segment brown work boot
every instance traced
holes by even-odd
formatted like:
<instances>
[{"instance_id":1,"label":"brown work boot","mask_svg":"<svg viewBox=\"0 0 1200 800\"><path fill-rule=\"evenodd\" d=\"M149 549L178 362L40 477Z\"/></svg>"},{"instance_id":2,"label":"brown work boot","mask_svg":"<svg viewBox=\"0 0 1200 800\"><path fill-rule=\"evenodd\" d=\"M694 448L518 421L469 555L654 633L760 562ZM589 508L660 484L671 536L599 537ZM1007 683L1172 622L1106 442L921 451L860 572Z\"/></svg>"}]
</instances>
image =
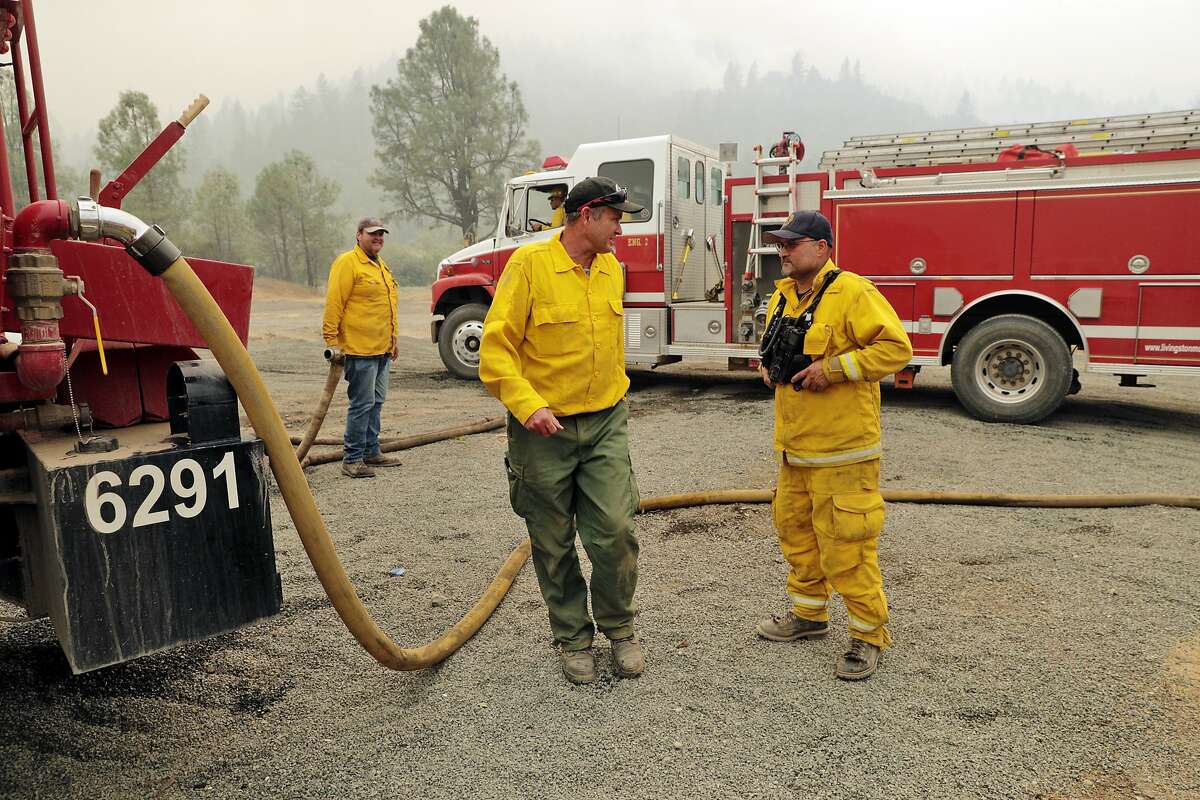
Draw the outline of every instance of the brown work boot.
<instances>
[{"instance_id":1,"label":"brown work boot","mask_svg":"<svg viewBox=\"0 0 1200 800\"><path fill-rule=\"evenodd\" d=\"M343 462L341 469L344 475L354 478L373 478L376 474L373 469L367 466L362 462Z\"/></svg>"},{"instance_id":2,"label":"brown work boot","mask_svg":"<svg viewBox=\"0 0 1200 800\"><path fill-rule=\"evenodd\" d=\"M620 639L613 639L611 643L614 671L619 677L628 678L639 677L645 670L645 661L640 642L635 635Z\"/></svg>"},{"instance_id":3,"label":"brown work boot","mask_svg":"<svg viewBox=\"0 0 1200 800\"><path fill-rule=\"evenodd\" d=\"M363 459L363 463L371 467L385 467L398 466L402 463L399 458L382 454L376 454L378 455L368 456Z\"/></svg>"},{"instance_id":4,"label":"brown work boot","mask_svg":"<svg viewBox=\"0 0 1200 800\"><path fill-rule=\"evenodd\" d=\"M839 659L835 672L838 678L846 680L862 680L867 678L876 671L881 648L865 641L856 638L851 640L851 648Z\"/></svg>"},{"instance_id":5,"label":"brown work boot","mask_svg":"<svg viewBox=\"0 0 1200 800\"><path fill-rule=\"evenodd\" d=\"M573 684L589 684L595 680L595 662L591 649L582 650L562 650L560 656L563 673L567 680Z\"/></svg>"},{"instance_id":6,"label":"brown work boot","mask_svg":"<svg viewBox=\"0 0 1200 800\"><path fill-rule=\"evenodd\" d=\"M784 615L774 615L771 619L760 621L755 629L759 637L773 641L784 642L794 641L798 639L822 636L828 633L828 621L811 621L798 617L789 609Z\"/></svg>"}]
</instances>

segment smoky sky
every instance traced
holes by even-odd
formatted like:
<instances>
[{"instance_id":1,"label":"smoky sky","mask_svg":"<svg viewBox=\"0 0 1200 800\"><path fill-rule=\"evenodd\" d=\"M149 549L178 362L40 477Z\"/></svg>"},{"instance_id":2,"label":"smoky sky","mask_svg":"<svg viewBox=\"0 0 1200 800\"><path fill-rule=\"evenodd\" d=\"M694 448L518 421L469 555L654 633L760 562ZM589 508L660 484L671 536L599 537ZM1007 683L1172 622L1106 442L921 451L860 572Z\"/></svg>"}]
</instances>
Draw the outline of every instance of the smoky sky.
<instances>
[{"instance_id":1,"label":"smoky sky","mask_svg":"<svg viewBox=\"0 0 1200 800\"><path fill-rule=\"evenodd\" d=\"M1125 113L1163 111L1200 105L1200 50L1193 41L1200 22L1200 3L1166 0L1129 4L1011 0L1002 4L942 0L899 3L868 0L833 3L758 1L751 12L735 2L646 0L601 3L465 0L454 4L464 14L475 16L513 73L530 74L529 65L564 92L591 92L616 110L638 85L687 89L719 86L730 62L761 72L791 69L796 55L826 75L836 75L844 60L856 63L864 80L894 94L923 103L936 113L949 111L967 90L982 117L1004 113L988 101L1014 82L1032 81L1085 96L1090 107L1069 113ZM147 91L165 120L173 118L200 92L218 103L236 99L249 108L325 76L334 81L392 62L416 41L419 20L445 3L424 1L354 0L342 3L278 0L208 3L175 0L34 0L50 113L60 126L75 135L90 131L126 88Z\"/></svg>"}]
</instances>

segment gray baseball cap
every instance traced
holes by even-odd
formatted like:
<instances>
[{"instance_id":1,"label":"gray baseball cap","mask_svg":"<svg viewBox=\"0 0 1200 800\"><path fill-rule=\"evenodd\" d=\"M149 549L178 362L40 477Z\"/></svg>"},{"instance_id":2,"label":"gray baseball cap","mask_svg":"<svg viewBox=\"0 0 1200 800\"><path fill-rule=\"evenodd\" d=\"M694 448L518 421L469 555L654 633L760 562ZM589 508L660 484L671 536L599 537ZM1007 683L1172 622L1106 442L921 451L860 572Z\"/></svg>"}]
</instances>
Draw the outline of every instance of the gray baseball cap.
<instances>
[{"instance_id":1,"label":"gray baseball cap","mask_svg":"<svg viewBox=\"0 0 1200 800\"><path fill-rule=\"evenodd\" d=\"M357 232L373 233L379 232L386 233L390 233L381 219L372 217L365 217L358 223Z\"/></svg>"}]
</instances>

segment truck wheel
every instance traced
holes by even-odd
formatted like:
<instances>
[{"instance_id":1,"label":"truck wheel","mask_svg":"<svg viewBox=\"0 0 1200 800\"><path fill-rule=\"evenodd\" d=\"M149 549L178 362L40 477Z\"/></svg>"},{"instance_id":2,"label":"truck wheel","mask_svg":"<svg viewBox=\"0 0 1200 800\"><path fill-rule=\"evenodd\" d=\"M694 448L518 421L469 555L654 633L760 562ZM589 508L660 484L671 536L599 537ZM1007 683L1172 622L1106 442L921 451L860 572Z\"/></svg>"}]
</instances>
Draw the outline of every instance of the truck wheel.
<instances>
[{"instance_id":1,"label":"truck wheel","mask_svg":"<svg viewBox=\"0 0 1200 800\"><path fill-rule=\"evenodd\" d=\"M478 379L479 359L479 351L483 333L483 321L489 309L485 305L474 303L460 306L454 309L447 315L440 328L438 339L439 354L448 370L457 377L468 380Z\"/></svg>"},{"instance_id":2,"label":"truck wheel","mask_svg":"<svg viewBox=\"0 0 1200 800\"><path fill-rule=\"evenodd\" d=\"M1067 394L1071 384L1073 370L1070 351L1062 335L1040 319L1015 314L995 317L976 326L965 335L954 352L951 377L954 390L959 400L972 416L985 421L1025 424L1038 422L1056 410Z\"/></svg>"}]
</instances>

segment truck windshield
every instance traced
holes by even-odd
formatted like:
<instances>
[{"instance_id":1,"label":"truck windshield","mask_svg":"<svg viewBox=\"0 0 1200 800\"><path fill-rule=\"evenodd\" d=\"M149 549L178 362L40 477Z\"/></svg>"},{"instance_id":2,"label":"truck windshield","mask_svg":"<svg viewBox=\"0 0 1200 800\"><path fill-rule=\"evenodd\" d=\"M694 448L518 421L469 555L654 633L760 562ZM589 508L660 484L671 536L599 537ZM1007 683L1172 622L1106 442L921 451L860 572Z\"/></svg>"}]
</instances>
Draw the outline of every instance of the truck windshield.
<instances>
[{"instance_id":1,"label":"truck windshield","mask_svg":"<svg viewBox=\"0 0 1200 800\"><path fill-rule=\"evenodd\" d=\"M526 187L522 186L510 187L506 205L508 210L506 221L506 235L515 236L524 232L524 225L526 213Z\"/></svg>"}]
</instances>

